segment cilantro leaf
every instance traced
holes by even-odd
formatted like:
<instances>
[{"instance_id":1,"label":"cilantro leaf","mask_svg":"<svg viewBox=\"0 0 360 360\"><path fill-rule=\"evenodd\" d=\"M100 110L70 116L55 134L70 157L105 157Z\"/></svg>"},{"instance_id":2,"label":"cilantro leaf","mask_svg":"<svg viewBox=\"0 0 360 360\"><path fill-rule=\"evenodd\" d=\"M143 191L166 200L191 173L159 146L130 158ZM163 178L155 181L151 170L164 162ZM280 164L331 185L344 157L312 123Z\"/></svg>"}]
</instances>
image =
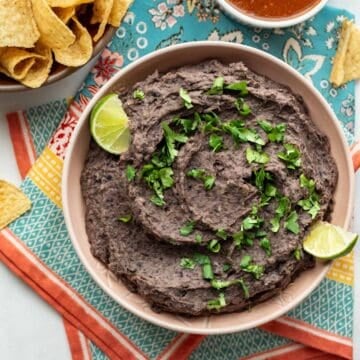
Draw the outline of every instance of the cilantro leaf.
<instances>
[{"instance_id":1,"label":"cilantro leaf","mask_svg":"<svg viewBox=\"0 0 360 360\"><path fill-rule=\"evenodd\" d=\"M127 165L126 170L126 177L129 182L133 180L135 178L136 174L136 170L133 166L129 165Z\"/></svg>"},{"instance_id":2,"label":"cilantro leaf","mask_svg":"<svg viewBox=\"0 0 360 360\"><path fill-rule=\"evenodd\" d=\"M128 223L131 222L132 218L132 215L130 214L126 214L128 215L124 215L118 218L118 220L124 223Z\"/></svg>"},{"instance_id":3,"label":"cilantro leaf","mask_svg":"<svg viewBox=\"0 0 360 360\"><path fill-rule=\"evenodd\" d=\"M166 143L167 152L171 162L173 162L178 153L178 151L175 147L175 143L177 142L181 143L185 143L188 141L188 137L186 135L177 133L171 129L167 123L162 123L162 127L164 134L164 136Z\"/></svg>"},{"instance_id":4,"label":"cilantro leaf","mask_svg":"<svg viewBox=\"0 0 360 360\"><path fill-rule=\"evenodd\" d=\"M299 261L302 259L303 255L302 249L299 245L294 251L294 253L293 254L296 260Z\"/></svg>"},{"instance_id":5,"label":"cilantro leaf","mask_svg":"<svg viewBox=\"0 0 360 360\"><path fill-rule=\"evenodd\" d=\"M223 93L224 83L224 78L222 77L217 77L214 81L211 88L207 93L207 94L212 95L216 95L221 94Z\"/></svg>"},{"instance_id":6,"label":"cilantro leaf","mask_svg":"<svg viewBox=\"0 0 360 360\"><path fill-rule=\"evenodd\" d=\"M271 173L264 171L266 170L262 167L259 169L254 171L255 181L255 185L259 190L263 190L266 180L272 180L272 178Z\"/></svg>"},{"instance_id":7,"label":"cilantro leaf","mask_svg":"<svg viewBox=\"0 0 360 360\"><path fill-rule=\"evenodd\" d=\"M145 96L144 92L140 89L136 89L133 93L133 98L139 100L144 100Z\"/></svg>"},{"instance_id":8,"label":"cilantro leaf","mask_svg":"<svg viewBox=\"0 0 360 360\"><path fill-rule=\"evenodd\" d=\"M195 112L194 114L194 118L192 119L176 118L175 120L176 124L180 125L182 126L185 133L186 134L191 134L197 130L201 122L201 118L199 114L200 113Z\"/></svg>"},{"instance_id":9,"label":"cilantro leaf","mask_svg":"<svg viewBox=\"0 0 360 360\"><path fill-rule=\"evenodd\" d=\"M269 155L264 152L260 152L255 150L250 147L249 146L246 150L246 158L249 164L250 163L266 164L270 159Z\"/></svg>"},{"instance_id":10,"label":"cilantro leaf","mask_svg":"<svg viewBox=\"0 0 360 360\"><path fill-rule=\"evenodd\" d=\"M245 142L249 142L254 143L260 145L265 145L265 142L255 130L246 128L244 127L244 123L241 121L235 120L230 121L230 122L223 124L223 130L231 134L233 139L236 143Z\"/></svg>"},{"instance_id":11,"label":"cilantro leaf","mask_svg":"<svg viewBox=\"0 0 360 360\"><path fill-rule=\"evenodd\" d=\"M216 236L223 240L227 240L228 235L226 231L223 229L218 229L216 233Z\"/></svg>"},{"instance_id":12,"label":"cilantro leaf","mask_svg":"<svg viewBox=\"0 0 360 360\"><path fill-rule=\"evenodd\" d=\"M215 152L219 152L223 147L223 137L215 134L211 134L209 140L209 145L211 149Z\"/></svg>"},{"instance_id":13,"label":"cilantro leaf","mask_svg":"<svg viewBox=\"0 0 360 360\"><path fill-rule=\"evenodd\" d=\"M192 101L190 96L186 90L182 88L180 88L179 93L180 96L183 100L184 105L186 109L190 109L194 107L193 106Z\"/></svg>"},{"instance_id":14,"label":"cilantro leaf","mask_svg":"<svg viewBox=\"0 0 360 360\"><path fill-rule=\"evenodd\" d=\"M282 123L278 124L274 126L269 122L265 120L259 120L258 123L259 125L267 134L269 141L274 142L279 142L277 143L283 142L286 129L286 125Z\"/></svg>"},{"instance_id":15,"label":"cilantro leaf","mask_svg":"<svg viewBox=\"0 0 360 360\"><path fill-rule=\"evenodd\" d=\"M296 212L297 211L292 211L285 221L285 228L291 232L295 234L299 234L300 230L300 228L298 222L298 216Z\"/></svg>"},{"instance_id":16,"label":"cilantro leaf","mask_svg":"<svg viewBox=\"0 0 360 360\"><path fill-rule=\"evenodd\" d=\"M196 225L195 221L187 221L179 230L180 235L183 236L187 236L194 232L195 223Z\"/></svg>"},{"instance_id":17,"label":"cilantro leaf","mask_svg":"<svg viewBox=\"0 0 360 360\"><path fill-rule=\"evenodd\" d=\"M194 260L197 264L202 265L209 264L211 263L210 260L209 256L201 254L202 253L195 253L193 257Z\"/></svg>"},{"instance_id":18,"label":"cilantro leaf","mask_svg":"<svg viewBox=\"0 0 360 360\"><path fill-rule=\"evenodd\" d=\"M249 230L259 228L263 222L263 219L262 219L256 215L252 215L252 214L248 216L244 218L244 219L242 222L241 229L244 230Z\"/></svg>"},{"instance_id":19,"label":"cilantro leaf","mask_svg":"<svg viewBox=\"0 0 360 360\"><path fill-rule=\"evenodd\" d=\"M299 200L297 204L305 211L310 215L312 219L314 219L320 210L319 196L315 193L312 193L308 198Z\"/></svg>"},{"instance_id":20,"label":"cilantro leaf","mask_svg":"<svg viewBox=\"0 0 360 360\"><path fill-rule=\"evenodd\" d=\"M163 189L169 188L173 186L174 182L173 177L172 179L173 173L173 172L172 168L168 167L167 167L159 170L159 177L163 187Z\"/></svg>"},{"instance_id":21,"label":"cilantro leaf","mask_svg":"<svg viewBox=\"0 0 360 360\"><path fill-rule=\"evenodd\" d=\"M269 183L267 183L265 187L265 195L271 198L276 197L277 193L277 188L273 185Z\"/></svg>"},{"instance_id":22,"label":"cilantro leaf","mask_svg":"<svg viewBox=\"0 0 360 360\"><path fill-rule=\"evenodd\" d=\"M214 253L218 253L220 251L221 247L221 246L220 242L216 239L211 239L213 240L210 240L207 246L208 250Z\"/></svg>"},{"instance_id":23,"label":"cilantro leaf","mask_svg":"<svg viewBox=\"0 0 360 360\"><path fill-rule=\"evenodd\" d=\"M289 198L288 198L284 196L278 199L278 205L275 211L275 216L274 218L270 220L271 226L272 224L271 230L272 232L277 233L280 229L280 220L290 211L290 207L291 203Z\"/></svg>"},{"instance_id":24,"label":"cilantro leaf","mask_svg":"<svg viewBox=\"0 0 360 360\"><path fill-rule=\"evenodd\" d=\"M251 110L248 104L245 102L243 98L238 98L235 102L235 107L241 115L246 116L248 116L250 113L251 115Z\"/></svg>"},{"instance_id":25,"label":"cilantro leaf","mask_svg":"<svg viewBox=\"0 0 360 360\"><path fill-rule=\"evenodd\" d=\"M196 234L195 237L195 241L197 244L201 244L202 240L203 240L202 235L198 234Z\"/></svg>"},{"instance_id":26,"label":"cilantro leaf","mask_svg":"<svg viewBox=\"0 0 360 360\"><path fill-rule=\"evenodd\" d=\"M192 259L188 258L182 258L180 262L180 266L187 269L194 269L196 265L196 264Z\"/></svg>"},{"instance_id":27,"label":"cilantro leaf","mask_svg":"<svg viewBox=\"0 0 360 360\"><path fill-rule=\"evenodd\" d=\"M206 190L211 190L215 184L215 177L210 175L207 175L205 169L193 168L186 173L187 176L202 181Z\"/></svg>"},{"instance_id":28,"label":"cilantro leaf","mask_svg":"<svg viewBox=\"0 0 360 360\"><path fill-rule=\"evenodd\" d=\"M246 81L239 81L241 82L237 82L231 83L225 87L226 90L239 91L241 96L244 96L248 94L247 83Z\"/></svg>"},{"instance_id":29,"label":"cilantro leaf","mask_svg":"<svg viewBox=\"0 0 360 360\"><path fill-rule=\"evenodd\" d=\"M278 158L279 158L286 164L288 169L292 169L295 170L295 169L300 167L301 165L301 155L300 151L296 145L290 144L286 143L288 144L284 144L285 151L277 154Z\"/></svg>"},{"instance_id":30,"label":"cilantro leaf","mask_svg":"<svg viewBox=\"0 0 360 360\"><path fill-rule=\"evenodd\" d=\"M265 252L267 256L271 256L272 253L270 240L266 237L265 237L261 239L259 245L260 243L260 246Z\"/></svg>"},{"instance_id":31,"label":"cilantro leaf","mask_svg":"<svg viewBox=\"0 0 360 360\"><path fill-rule=\"evenodd\" d=\"M258 265L251 262L252 260L251 256L247 255L245 255L242 259L240 263L240 266L243 271L250 273L254 276L255 279L259 280L262 276L264 272L264 268L262 265Z\"/></svg>"},{"instance_id":32,"label":"cilantro leaf","mask_svg":"<svg viewBox=\"0 0 360 360\"><path fill-rule=\"evenodd\" d=\"M226 280L214 279L210 281L212 282L211 283L212 287L218 290L226 288L237 284L241 286L243 290L244 294L244 297L247 298L249 297L249 293L248 288L243 279Z\"/></svg>"},{"instance_id":33,"label":"cilantro leaf","mask_svg":"<svg viewBox=\"0 0 360 360\"><path fill-rule=\"evenodd\" d=\"M302 188L306 188L309 192L311 194L315 189L315 181L312 179L306 177L305 174L302 173L300 176L299 181L300 181L300 185Z\"/></svg>"},{"instance_id":34,"label":"cilantro leaf","mask_svg":"<svg viewBox=\"0 0 360 360\"><path fill-rule=\"evenodd\" d=\"M159 197L155 195L151 197L150 200L154 205L161 207L166 204L165 203L165 202L163 198L159 198Z\"/></svg>"},{"instance_id":35,"label":"cilantro leaf","mask_svg":"<svg viewBox=\"0 0 360 360\"><path fill-rule=\"evenodd\" d=\"M208 310L219 310L224 307L226 306L226 301L225 297L223 293L220 293L218 298L211 300L208 301L207 306Z\"/></svg>"}]
</instances>

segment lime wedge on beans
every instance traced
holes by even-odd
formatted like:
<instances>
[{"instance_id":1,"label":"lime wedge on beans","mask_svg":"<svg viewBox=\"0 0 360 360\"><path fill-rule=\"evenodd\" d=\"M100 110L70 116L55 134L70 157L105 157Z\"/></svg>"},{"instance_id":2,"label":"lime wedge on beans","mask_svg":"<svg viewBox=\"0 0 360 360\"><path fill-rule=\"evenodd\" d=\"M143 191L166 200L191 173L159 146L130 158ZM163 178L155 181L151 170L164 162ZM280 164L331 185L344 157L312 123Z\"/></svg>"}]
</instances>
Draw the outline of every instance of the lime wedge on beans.
<instances>
[{"instance_id":1,"label":"lime wedge on beans","mask_svg":"<svg viewBox=\"0 0 360 360\"><path fill-rule=\"evenodd\" d=\"M310 232L304 240L303 245L305 251L319 259L326 260L335 259L346 255L352 251L358 239L358 235L347 231L339 227L326 222L318 222L311 228Z\"/></svg>"},{"instance_id":2,"label":"lime wedge on beans","mask_svg":"<svg viewBox=\"0 0 360 360\"><path fill-rule=\"evenodd\" d=\"M93 108L90 117L90 132L94 139L101 148L113 154L120 154L128 150L130 142L130 132L128 126L129 120L123 108L122 103L117 94L109 94L98 101Z\"/></svg>"}]
</instances>

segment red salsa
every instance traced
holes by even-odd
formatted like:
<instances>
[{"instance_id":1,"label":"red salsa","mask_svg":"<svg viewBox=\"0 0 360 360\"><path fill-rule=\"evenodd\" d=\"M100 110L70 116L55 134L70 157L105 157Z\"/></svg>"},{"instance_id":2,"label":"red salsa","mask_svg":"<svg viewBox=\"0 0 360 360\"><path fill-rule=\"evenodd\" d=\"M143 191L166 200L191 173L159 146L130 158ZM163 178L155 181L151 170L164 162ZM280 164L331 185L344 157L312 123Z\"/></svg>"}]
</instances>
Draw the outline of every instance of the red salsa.
<instances>
[{"instance_id":1,"label":"red salsa","mask_svg":"<svg viewBox=\"0 0 360 360\"><path fill-rule=\"evenodd\" d=\"M286 18L295 16L305 12L319 3L320 0L227 0L231 3L244 12L257 17L266 18Z\"/></svg>"}]
</instances>

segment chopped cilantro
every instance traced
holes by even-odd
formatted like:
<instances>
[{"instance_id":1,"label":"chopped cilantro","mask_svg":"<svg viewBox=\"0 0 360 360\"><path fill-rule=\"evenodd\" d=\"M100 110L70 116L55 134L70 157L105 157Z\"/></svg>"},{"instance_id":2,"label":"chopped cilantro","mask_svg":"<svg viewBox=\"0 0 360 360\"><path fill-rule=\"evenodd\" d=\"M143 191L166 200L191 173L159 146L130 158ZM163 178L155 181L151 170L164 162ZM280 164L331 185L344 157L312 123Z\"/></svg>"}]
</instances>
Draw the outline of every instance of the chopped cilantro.
<instances>
[{"instance_id":1,"label":"chopped cilantro","mask_svg":"<svg viewBox=\"0 0 360 360\"><path fill-rule=\"evenodd\" d=\"M303 255L302 249L299 245L294 251L294 253L293 254L296 260L299 261L302 259Z\"/></svg>"},{"instance_id":2,"label":"chopped cilantro","mask_svg":"<svg viewBox=\"0 0 360 360\"><path fill-rule=\"evenodd\" d=\"M287 197L283 196L278 199L278 205L275 211L275 216L274 218L270 220L271 226L272 224L271 230L272 232L277 233L280 229L280 221L290 210L290 204L291 206L290 199Z\"/></svg>"},{"instance_id":3,"label":"chopped cilantro","mask_svg":"<svg viewBox=\"0 0 360 360\"><path fill-rule=\"evenodd\" d=\"M245 255L242 259L240 263L240 266L243 271L250 273L254 276L255 279L259 280L263 274L264 272L264 268L262 265L258 265L251 262L252 260L251 256L247 255Z\"/></svg>"},{"instance_id":4,"label":"chopped cilantro","mask_svg":"<svg viewBox=\"0 0 360 360\"><path fill-rule=\"evenodd\" d=\"M195 113L193 119L177 118L175 119L175 123L182 126L183 130L184 130L185 134L190 134L194 133L197 129L201 122L201 118L199 114L197 113Z\"/></svg>"},{"instance_id":5,"label":"chopped cilantro","mask_svg":"<svg viewBox=\"0 0 360 360\"><path fill-rule=\"evenodd\" d=\"M243 98L238 98L235 102L235 106L239 113L244 116L249 116L247 115L251 114L251 110L249 106L244 100Z\"/></svg>"},{"instance_id":6,"label":"chopped cilantro","mask_svg":"<svg viewBox=\"0 0 360 360\"><path fill-rule=\"evenodd\" d=\"M249 230L259 228L263 222L263 219L256 215L250 214L249 216L245 217L243 221L241 226L242 230Z\"/></svg>"},{"instance_id":7,"label":"chopped cilantro","mask_svg":"<svg viewBox=\"0 0 360 360\"><path fill-rule=\"evenodd\" d=\"M118 218L118 220L124 223L128 223L131 222L132 218L132 215L130 214L126 214L128 215L124 215Z\"/></svg>"},{"instance_id":8,"label":"chopped cilantro","mask_svg":"<svg viewBox=\"0 0 360 360\"><path fill-rule=\"evenodd\" d=\"M195 223L196 225L195 221L187 221L179 230L180 235L185 236L187 236L194 232Z\"/></svg>"},{"instance_id":9,"label":"chopped cilantro","mask_svg":"<svg viewBox=\"0 0 360 360\"><path fill-rule=\"evenodd\" d=\"M285 228L291 232L295 234L299 234L300 230L298 222L298 216L296 212L297 211L292 211L285 221Z\"/></svg>"},{"instance_id":10,"label":"chopped cilantro","mask_svg":"<svg viewBox=\"0 0 360 360\"><path fill-rule=\"evenodd\" d=\"M264 152L260 152L255 150L250 147L249 146L246 150L246 158L249 164L250 163L266 164L270 159L269 155Z\"/></svg>"},{"instance_id":11,"label":"chopped cilantro","mask_svg":"<svg viewBox=\"0 0 360 360\"><path fill-rule=\"evenodd\" d=\"M164 189L169 188L173 186L174 182L173 177L172 179L173 172L172 168L168 167L167 167L159 170L159 177L161 181L162 185Z\"/></svg>"},{"instance_id":12,"label":"chopped cilantro","mask_svg":"<svg viewBox=\"0 0 360 360\"><path fill-rule=\"evenodd\" d=\"M231 268L231 264L227 263L226 262L223 266L223 272L225 272L225 273L229 271Z\"/></svg>"},{"instance_id":13,"label":"chopped cilantro","mask_svg":"<svg viewBox=\"0 0 360 360\"><path fill-rule=\"evenodd\" d=\"M222 77L217 77L214 81L211 88L207 93L207 94L212 95L216 95L221 94L223 93L224 83L224 78Z\"/></svg>"},{"instance_id":14,"label":"chopped cilantro","mask_svg":"<svg viewBox=\"0 0 360 360\"><path fill-rule=\"evenodd\" d=\"M220 251L221 247L220 243L217 239L214 239L210 240L207 246L208 250L214 253L218 253Z\"/></svg>"},{"instance_id":15,"label":"chopped cilantro","mask_svg":"<svg viewBox=\"0 0 360 360\"><path fill-rule=\"evenodd\" d=\"M284 144L285 151L283 152L278 153L277 156L286 164L288 169L292 169L295 170L295 169L300 167L301 165L301 155L300 151L296 145L290 144L286 143L288 144Z\"/></svg>"},{"instance_id":16,"label":"chopped cilantro","mask_svg":"<svg viewBox=\"0 0 360 360\"><path fill-rule=\"evenodd\" d=\"M241 268L245 268L249 266L252 260L252 257L250 255L246 255L242 257L240 264Z\"/></svg>"},{"instance_id":17,"label":"chopped cilantro","mask_svg":"<svg viewBox=\"0 0 360 360\"><path fill-rule=\"evenodd\" d=\"M276 216L272 219L270 220L271 226L272 224L271 230L272 232L277 233L280 229L280 221L281 219L278 215Z\"/></svg>"},{"instance_id":18,"label":"chopped cilantro","mask_svg":"<svg viewBox=\"0 0 360 360\"><path fill-rule=\"evenodd\" d=\"M164 205L165 205L165 203L164 199L158 197L158 196L155 195L151 197L150 200L154 205L161 207Z\"/></svg>"},{"instance_id":19,"label":"chopped cilantro","mask_svg":"<svg viewBox=\"0 0 360 360\"><path fill-rule=\"evenodd\" d=\"M242 231L238 231L240 232L235 233L232 235L235 246L238 246L236 247L241 248L244 243L244 232Z\"/></svg>"},{"instance_id":20,"label":"chopped cilantro","mask_svg":"<svg viewBox=\"0 0 360 360\"><path fill-rule=\"evenodd\" d=\"M207 280L211 280L215 277L214 276L211 263L207 263L202 266L202 274L204 279Z\"/></svg>"},{"instance_id":21,"label":"chopped cilantro","mask_svg":"<svg viewBox=\"0 0 360 360\"><path fill-rule=\"evenodd\" d=\"M219 152L223 147L223 137L215 134L211 134L209 140L209 145L211 149L215 152Z\"/></svg>"},{"instance_id":22,"label":"chopped cilantro","mask_svg":"<svg viewBox=\"0 0 360 360\"><path fill-rule=\"evenodd\" d=\"M209 132L220 131L220 128L218 127L221 123L221 121L217 115L213 112L209 112L201 115L201 119L205 122L205 126L204 124L203 129L205 132Z\"/></svg>"},{"instance_id":23,"label":"chopped cilantro","mask_svg":"<svg viewBox=\"0 0 360 360\"><path fill-rule=\"evenodd\" d=\"M239 91L241 96L244 96L248 94L247 83L246 81L239 81L241 82L237 82L231 83L225 87L226 90Z\"/></svg>"},{"instance_id":24,"label":"chopped cilantro","mask_svg":"<svg viewBox=\"0 0 360 360\"><path fill-rule=\"evenodd\" d=\"M226 288L237 284L241 286L243 290L245 298L248 298L249 296L248 288L243 280L243 279L226 280L214 279L210 281L212 282L211 283L212 287L218 290Z\"/></svg>"},{"instance_id":25,"label":"chopped cilantro","mask_svg":"<svg viewBox=\"0 0 360 360\"><path fill-rule=\"evenodd\" d=\"M187 176L190 177L194 178L194 179L202 181L204 184L204 188L207 190L211 190L215 184L215 177L210 175L207 175L205 170L204 169L194 168L187 172Z\"/></svg>"},{"instance_id":26,"label":"chopped cilantro","mask_svg":"<svg viewBox=\"0 0 360 360\"><path fill-rule=\"evenodd\" d=\"M255 130L246 128L244 127L244 123L238 120L233 120L224 124L223 125L223 130L231 134L233 139L236 143L245 142L249 142L260 145L265 145L265 142Z\"/></svg>"},{"instance_id":27,"label":"chopped cilantro","mask_svg":"<svg viewBox=\"0 0 360 360\"><path fill-rule=\"evenodd\" d=\"M269 183L267 183L265 187L265 195L271 198L275 197L277 194L277 188L273 185Z\"/></svg>"},{"instance_id":28,"label":"chopped cilantro","mask_svg":"<svg viewBox=\"0 0 360 360\"><path fill-rule=\"evenodd\" d=\"M265 252L267 256L271 256L272 253L270 240L266 237L265 237L260 240L260 246Z\"/></svg>"},{"instance_id":29,"label":"chopped cilantro","mask_svg":"<svg viewBox=\"0 0 360 360\"><path fill-rule=\"evenodd\" d=\"M308 179L304 174L300 174L300 185L302 188L306 188L308 191L309 195L306 199L301 199L297 204L305 211L310 215L312 219L314 219L320 210L319 195L316 193L315 188L315 181L312 179Z\"/></svg>"},{"instance_id":30,"label":"chopped cilantro","mask_svg":"<svg viewBox=\"0 0 360 360\"><path fill-rule=\"evenodd\" d=\"M201 244L202 240L203 240L202 235L198 234L196 234L195 237L195 241L197 244Z\"/></svg>"},{"instance_id":31,"label":"chopped cilantro","mask_svg":"<svg viewBox=\"0 0 360 360\"><path fill-rule=\"evenodd\" d=\"M226 231L223 229L218 229L216 233L216 236L221 239L223 240L227 240L228 235Z\"/></svg>"},{"instance_id":32,"label":"chopped cilantro","mask_svg":"<svg viewBox=\"0 0 360 360\"><path fill-rule=\"evenodd\" d=\"M180 88L179 93L180 96L183 100L184 105L186 109L190 109L194 107L193 106L192 101L190 96L186 90L182 88Z\"/></svg>"},{"instance_id":33,"label":"chopped cilantro","mask_svg":"<svg viewBox=\"0 0 360 360\"><path fill-rule=\"evenodd\" d=\"M305 211L310 215L312 219L314 219L320 210L319 196L314 192L314 193L309 196L308 198L299 200L297 204Z\"/></svg>"},{"instance_id":34,"label":"chopped cilantro","mask_svg":"<svg viewBox=\"0 0 360 360\"><path fill-rule=\"evenodd\" d=\"M306 188L309 192L311 194L315 189L315 181L306 177L305 174L302 173L300 176L299 181L300 181L300 185L302 188Z\"/></svg>"},{"instance_id":35,"label":"chopped cilantro","mask_svg":"<svg viewBox=\"0 0 360 360\"><path fill-rule=\"evenodd\" d=\"M139 100L144 100L145 96L144 92L140 89L136 89L133 93L133 98Z\"/></svg>"},{"instance_id":36,"label":"chopped cilantro","mask_svg":"<svg viewBox=\"0 0 360 360\"><path fill-rule=\"evenodd\" d=\"M134 167L130 165L127 165L126 170L126 177L129 182L133 180L134 179L136 175L136 171Z\"/></svg>"},{"instance_id":37,"label":"chopped cilantro","mask_svg":"<svg viewBox=\"0 0 360 360\"><path fill-rule=\"evenodd\" d=\"M195 253L193 257L194 260L197 264L202 265L206 264L210 264L210 260L209 256L201 254L202 253Z\"/></svg>"},{"instance_id":38,"label":"chopped cilantro","mask_svg":"<svg viewBox=\"0 0 360 360\"><path fill-rule=\"evenodd\" d=\"M204 186L206 190L211 190L213 187L215 183L215 177L213 176L206 176L204 182Z\"/></svg>"},{"instance_id":39,"label":"chopped cilantro","mask_svg":"<svg viewBox=\"0 0 360 360\"><path fill-rule=\"evenodd\" d=\"M166 145L167 153L171 162L173 162L178 153L178 151L175 147L175 143L177 142L182 143L186 143L188 139L187 135L177 133L171 129L167 123L162 123L162 126L166 143Z\"/></svg>"},{"instance_id":40,"label":"chopped cilantro","mask_svg":"<svg viewBox=\"0 0 360 360\"><path fill-rule=\"evenodd\" d=\"M259 120L258 123L259 125L267 134L269 141L274 142L279 142L277 143L283 142L286 129L286 125L282 123L272 126L268 121L264 120Z\"/></svg>"},{"instance_id":41,"label":"chopped cilantro","mask_svg":"<svg viewBox=\"0 0 360 360\"><path fill-rule=\"evenodd\" d=\"M207 306L208 310L218 310L226 306L226 301L225 297L223 293L220 293L218 298L211 300L208 301Z\"/></svg>"},{"instance_id":42,"label":"chopped cilantro","mask_svg":"<svg viewBox=\"0 0 360 360\"><path fill-rule=\"evenodd\" d=\"M261 168L255 171L254 170L255 180L255 185L259 190L263 190L266 180L272 180L272 177L270 173L265 171L265 170L262 166Z\"/></svg>"},{"instance_id":43,"label":"chopped cilantro","mask_svg":"<svg viewBox=\"0 0 360 360\"><path fill-rule=\"evenodd\" d=\"M267 133L270 133L272 129L272 127L271 123L265 120L258 120L258 123L261 128Z\"/></svg>"},{"instance_id":44,"label":"chopped cilantro","mask_svg":"<svg viewBox=\"0 0 360 360\"><path fill-rule=\"evenodd\" d=\"M180 262L180 266L187 269L194 269L196 265L196 264L192 259L188 258L182 258Z\"/></svg>"}]
</instances>

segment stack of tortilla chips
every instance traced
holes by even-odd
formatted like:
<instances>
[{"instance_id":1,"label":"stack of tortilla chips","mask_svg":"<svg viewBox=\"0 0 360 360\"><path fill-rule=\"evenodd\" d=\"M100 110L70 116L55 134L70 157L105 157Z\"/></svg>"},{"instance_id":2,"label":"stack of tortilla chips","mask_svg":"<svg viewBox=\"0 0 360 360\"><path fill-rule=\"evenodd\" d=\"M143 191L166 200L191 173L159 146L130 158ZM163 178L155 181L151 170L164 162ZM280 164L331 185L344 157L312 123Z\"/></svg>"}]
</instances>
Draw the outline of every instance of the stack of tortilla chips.
<instances>
[{"instance_id":1,"label":"stack of tortilla chips","mask_svg":"<svg viewBox=\"0 0 360 360\"><path fill-rule=\"evenodd\" d=\"M55 58L56 62L69 67L75 67L83 65L91 58L93 51L93 42L97 42L103 35L107 25L118 27L132 0L4 0L0 0L0 72L16 80L29 87L34 88L40 87L47 80ZM99 24L93 39L87 29L79 20L79 15L90 10L90 24Z\"/></svg>"}]
</instances>

